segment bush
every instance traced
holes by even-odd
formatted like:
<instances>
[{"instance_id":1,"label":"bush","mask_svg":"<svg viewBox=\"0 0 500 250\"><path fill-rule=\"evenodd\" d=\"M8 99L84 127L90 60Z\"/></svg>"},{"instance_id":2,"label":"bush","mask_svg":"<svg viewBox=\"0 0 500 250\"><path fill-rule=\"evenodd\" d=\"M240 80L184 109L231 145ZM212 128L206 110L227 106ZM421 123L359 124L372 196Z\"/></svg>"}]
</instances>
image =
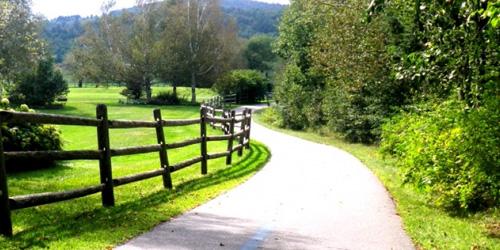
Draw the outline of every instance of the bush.
<instances>
[{"instance_id":1,"label":"bush","mask_svg":"<svg viewBox=\"0 0 500 250\"><path fill-rule=\"evenodd\" d=\"M127 99L132 100L140 100L143 95L143 92L141 88L137 88L137 85L129 84L127 84L127 88L123 89L120 93L122 95L126 97Z\"/></svg>"},{"instance_id":2,"label":"bush","mask_svg":"<svg viewBox=\"0 0 500 250\"><path fill-rule=\"evenodd\" d=\"M270 124L277 127L284 127L284 122L278 111L276 106L268 108L267 108L262 111L261 118L264 123Z\"/></svg>"},{"instance_id":3,"label":"bush","mask_svg":"<svg viewBox=\"0 0 500 250\"><path fill-rule=\"evenodd\" d=\"M26 123L9 123L7 124L2 124L1 127L3 146L5 151L34 151L57 150L62 150L62 141L60 132L55 126ZM9 172L30 170L44 168L54 166L55 161L43 160L34 160L30 159L24 160L14 160L8 159L6 162L6 167ZM27 105L21 105L19 111L28 112L35 112L29 109ZM4 100L2 100L2 104L5 109Z\"/></svg>"},{"instance_id":4,"label":"bush","mask_svg":"<svg viewBox=\"0 0 500 250\"><path fill-rule=\"evenodd\" d=\"M500 119L500 106L498 100L492 99L483 106L475 109L464 109L468 106L464 102L451 101L432 107L425 107L410 113L404 113L395 117L383 126L381 150L386 154L391 154L397 157L399 166L403 171L406 182L414 184L429 194L437 205L452 210L478 210L499 205L500 197L500 127L498 123Z\"/></svg>"},{"instance_id":5,"label":"bush","mask_svg":"<svg viewBox=\"0 0 500 250\"><path fill-rule=\"evenodd\" d=\"M338 88L328 87L322 105L323 112L325 113L325 118L328 122L328 127L337 132L345 139L350 142L370 144L378 142L380 138L380 126L384 118L383 109L380 105L374 105L374 98L362 93L346 93L346 91Z\"/></svg>"},{"instance_id":6,"label":"bush","mask_svg":"<svg viewBox=\"0 0 500 250\"><path fill-rule=\"evenodd\" d=\"M323 82L315 73L304 74L297 65L289 64L282 73L277 80L274 93L275 100L279 106L278 111L280 113L284 126L293 129L302 129L308 127L317 127L323 125L323 114L321 108L321 104L323 97L322 88L321 86Z\"/></svg>"},{"instance_id":7,"label":"bush","mask_svg":"<svg viewBox=\"0 0 500 250\"><path fill-rule=\"evenodd\" d=\"M235 70L228 73L222 77L214 84L212 88L220 95L224 96L225 95L234 94L238 95L239 103L254 103L264 98L267 90L266 81L260 72L253 70Z\"/></svg>"},{"instance_id":8,"label":"bush","mask_svg":"<svg viewBox=\"0 0 500 250\"><path fill-rule=\"evenodd\" d=\"M53 68L53 59L48 59L40 61L36 70L30 73L20 77L19 81L9 93L11 101L17 104L25 103L29 105L38 106L52 105L58 96L64 95L68 93L68 86L60 71Z\"/></svg>"},{"instance_id":9,"label":"bush","mask_svg":"<svg viewBox=\"0 0 500 250\"><path fill-rule=\"evenodd\" d=\"M181 98L176 94L172 92L168 91L163 91L154 96L153 98L150 103L150 104L157 105L178 105L182 103L182 98Z\"/></svg>"}]
</instances>

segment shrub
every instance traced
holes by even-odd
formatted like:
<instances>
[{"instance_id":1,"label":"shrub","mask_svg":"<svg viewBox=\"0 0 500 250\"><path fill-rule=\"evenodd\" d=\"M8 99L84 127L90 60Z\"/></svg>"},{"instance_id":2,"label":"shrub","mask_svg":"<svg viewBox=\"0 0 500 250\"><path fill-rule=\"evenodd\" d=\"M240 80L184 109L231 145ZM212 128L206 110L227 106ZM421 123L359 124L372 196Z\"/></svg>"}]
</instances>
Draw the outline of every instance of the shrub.
<instances>
[{"instance_id":1,"label":"shrub","mask_svg":"<svg viewBox=\"0 0 500 250\"><path fill-rule=\"evenodd\" d=\"M63 78L62 74L59 70L55 70L54 68L52 59L48 59L40 61L36 70L23 76L21 76L19 81L9 93L11 101L18 104L25 103L29 105L40 106L48 105L54 103L57 97L68 93L68 86L66 82Z\"/></svg>"},{"instance_id":2,"label":"shrub","mask_svg":"<svg viewBox=\"0 0 500 250\"><path fill-rule=\"evenodd\" d=\"M345 139L350 142L370 144L378 142L380 138L380 126L384 117L383 110L380 105L374 105L374 98L367 96L362 93L346 93L346 91L338 88L329 87L326 92L322 107L325 117L328 122L328 127L337 132Z\"/></svg>"},{"instance_id":3,"label":"shrub","mask_svg":"<svg viewBox=\"0 0 500 250\"><path fill-rule=\"evenodd\" d=\"M266 80L265 79L260 72L253 70L235 70L228 73L222 77L214 84L212 88L220 95L236 94L238 97L240 103L254 103L264 98L267 90Z\"/></svg>"},{"instance_id":4,"label":"shrub","mask_svg":"<svg viewBox=\"0 0 500 250\"><path fill-rule=\"evenodd\" d=\"M308 127L317 127L323 125L323 114L321 108L321 103L323 99L322 86L323 80L313 73L304 74L297 65L289 64L277 79L274 94L275 100L279 106L278 111L282 118L284 127L287 127L293 129L302 129Z\"/></svg>"},{"instance_id":5,"label":"shrub","mask_svg":"<svg viewBox=\"0 0 500 250\"><path fill-rule=\"evenodd\" d=\"M451 210L478 210L498 205L500 200L500 127L498 123L500 119L500 106L498 100L492 98L484 106L474 109L465 109L466 103L455 101L450 101L431 107L424 106L415 111L401 114L393 118L383 126L381 150L386 154L391 154L397 157L399 166L402 170L406 182L414 184L418 187L427 192L437 205Z\"/></svg>"},{"instance_id":6,"label":"shrub","mask_svg":"<svg viewBox=\"0 0 500 250\"><path fill-rule=\"evenodd\" d=\"M262 111L261 118L264 123L270 124L274 126L281 127L285 126L283 120L278 111L276 106L272 106L274 107L267 108Z\"/></svg>"},{"instance_id":7,"label":"shrub","mask_svg":"<svg viewBox=\"0 0 500 250\"><path fill-rule=\"evenodd\" d=\"M34 151L57 150L62 150L62 141L60 131L54 126L26 123L8 123L1 125L2 139L5 152L6 151ZM30 159L22 160L14 160L8 159L6 162L7 171L20 171L44 168L54 166L55 161L45 160L34 160ZM29 112L35 112L26 105L21 105L18 111ZM2 99L2 104L5 102Z\"/></svg>"},{"instance_id":8,"label":"shrub","mask_svg":"<svg viewBox=\"0 0 500 250\"><path fill-rule=\"evenodd\" d=\"M142 89L139 89L128 87L124 89L119 93L124 96L128 99L133 100L140 100L143 94Z\"/></svg>"},{"instance_id":9,"label":"shrub","mask_svg":"<svg viewBox=\"0 0 500 250\"><path fill-rule=\"evenodd\" d=\"M157 105L178 105L182 103L182 98L181 98L176 94L172 92L168 91L164 91L160 92L155 96L153 98L150 103L150 104Z\"/></svg>"}]
</instances>

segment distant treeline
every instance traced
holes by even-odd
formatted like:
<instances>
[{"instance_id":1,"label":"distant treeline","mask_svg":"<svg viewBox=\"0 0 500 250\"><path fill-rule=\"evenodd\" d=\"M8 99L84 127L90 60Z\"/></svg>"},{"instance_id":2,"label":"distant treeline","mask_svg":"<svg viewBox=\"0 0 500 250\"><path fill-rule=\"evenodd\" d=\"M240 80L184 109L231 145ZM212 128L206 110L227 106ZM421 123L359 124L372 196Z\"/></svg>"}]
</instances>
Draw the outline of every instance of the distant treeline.
<instances>
[{"instance_id":1,"label":"distant treeline","mask_svg":"<svg viewBox=\"0 0 500 250\"><path fill-rule=\"evenodd\" d=\"M257 34L265 34L275 36L278 34L277 26L286 6L278 4L271 4L247 0L222 0L221 7L224 14L235 19L239 30L239 36L243 38L249 38ZM56 63L62 63L64 58L71 48L76 38L80 37L84 32L84 27L86 22L98 22L99 16L82 17L77 15L75 16L63 16L50 20L44 21L42 35L47 41L49 46L54 54ZM112 15L120 15L124 10L112 11ZM128 12L135 12L137 7L125 9Z\"/></svg>"}]
</instances>

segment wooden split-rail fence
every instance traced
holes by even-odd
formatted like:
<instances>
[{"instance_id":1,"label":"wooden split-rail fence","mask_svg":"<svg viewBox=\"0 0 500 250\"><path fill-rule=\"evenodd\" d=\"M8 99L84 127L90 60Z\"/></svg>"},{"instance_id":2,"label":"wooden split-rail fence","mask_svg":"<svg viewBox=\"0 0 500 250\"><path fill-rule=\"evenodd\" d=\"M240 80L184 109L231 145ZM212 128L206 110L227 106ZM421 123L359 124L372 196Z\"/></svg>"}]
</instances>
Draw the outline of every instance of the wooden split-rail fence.
<instances>
[{"instance_id":1,"label":"wooden split-rail fence","mask_svg":"<svg viewBox=\"0 0 500 250\"><path fill-rule=\"evenodd\" d=\"M165 188L172 189L171 173L201 162L201 171L203 175L207 174L207 164L209 160L226 157L226 164L231 164L233 152L237 152L240 157L244 148L250 148L250 128L252 116L252 112L246 109L240 112L225 110L218 110L213 107L202 105L200 109L200 118L184 120L163 120L160 109L153 110L154 121L139 121L109 120L106 105L98 105L96 109L96 118L91 118L48 114L2 111L0 113L0 123L30 123L64 125L89 126L97 128L97 150L53 151L35 151L7 152L3 150L3 143L0 143L0 233L6 236L12 236L12 230L11 211L78 198L101 192L103 206L111 206L115 205L114 188L123 185L159 176L163 176L163 184ZM8 191L8 184L5 163L5 159L34 159L63 160L99 160L100 184L75 190L34 194L10 197ZM143 173L113 179L111 158L115 156L121 156L150 153L158 152L161 165L159 169ZM109 133L110 129L131 129L134 128L156 128L157 144L146 146L141 146L113 149L110 145ZM196 125L200 126L200 137L174 143L167 143L164 132L164 127ZM200 143L200 156L175 164L170 164L168 157L168 150L180 148ZM216 153L208 153L207 143L211 141L227 141L227 151ZM207 135L207 124L221 128L225 134L212 136ZM218 111L223 116L216 116ZM0 130L0 139L3 137ZM234 146L234 141L238 142Z\"/></svg>"},{"instance_id":2,"label":"wooden split-rail fence","mask_svg":"<svg viewBox=\"0 0 500 250\"><path fill-rule=\"evenodd\" d=\"M205 100L203 103L205 105L219 109L224 109L232 104L237 104L237 95L235 94L230 94L232 95L219 96L215 96Z\"/></svg>"}]
</instances>

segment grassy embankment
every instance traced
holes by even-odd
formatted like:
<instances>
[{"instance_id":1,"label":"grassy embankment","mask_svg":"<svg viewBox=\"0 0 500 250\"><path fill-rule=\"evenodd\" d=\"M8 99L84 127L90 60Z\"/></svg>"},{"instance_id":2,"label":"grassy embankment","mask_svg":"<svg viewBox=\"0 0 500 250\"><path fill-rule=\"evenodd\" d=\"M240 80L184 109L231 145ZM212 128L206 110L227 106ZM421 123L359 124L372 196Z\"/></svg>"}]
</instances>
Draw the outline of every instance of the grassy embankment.
<instances>
[{"instance_id":1,"label":"grassy embankment","mask_svg":"<svg viewBox=\"0 0 500 250\"><path fill-rule=\"evenodd\" d=\"M371 146L347 143L333 133L324 131L296 131L279 128L273 125L273 114L264 111L257 114L256 119L259 123L275 130L308 140L337 147L350 153L359 159L376 174L391 194L397 206L397 210L402 218L405 229L419 249L500 249L500 212L498 208L476 214L458 215L450 214L431 205L423 193L408 185L403 185L402 177L398 173L393 159L384 158L379 154L377 146Z\"/></svg>"},{"instance_id":2,"label":"grassy embankment","mask_svg":"<svg viewBox=\"0 0 500 250\"><path fill-rule=\"evenodd\" d=\"M168 191L163 188L161 177L119 187L115 189L116 207L102 208L100 194L79 199L15 211L12 213L15 235L12 239L0 238L0 249L50 248L55 249L103 249L111 247L150 229L154 226L201 204L234 187L247 179L265 164L270 154L266 147L254 141L242 158L235 157L231 167L225 166L225 158L208 162L209 176L201 177L199 164L173 174L174 190ZM99 183L98 161L66 161L54 168L23 173L10 174L8 178L11 196L26 194L74 189ZM95 108L98 103L108 104L109 119L153 120L153 106L129 105L118 105L120 88L86 88L80 89L72 88L64 109L41 111L53 113L95 117ZM113 158L113 176L118 177L158 169L160 165L157 153ZM86 149L96 149L96 129L90 127L60 126L65 143L64 150ZM129 146L147 145L156 143L156 135L154 129L130 129L128 130L111 130L110 142L113 148ZM175 142L199 136L199 125L185 127L165 128L167 142ZM162 107L163 119L195 118L199 115L199 107L174 106L176 107ZM180 162L199 155L199 145L194 145L186 148L168 151L170 163ZM208 146L209 152L226 151L226 142L214 143L210 142ZM198 91L200 99L214 95L210 90ZM187 89L180 89L181 93L190 91ZM212 129L209 133L214 134L219 132Z\"/></svg>"}]
</instances>

